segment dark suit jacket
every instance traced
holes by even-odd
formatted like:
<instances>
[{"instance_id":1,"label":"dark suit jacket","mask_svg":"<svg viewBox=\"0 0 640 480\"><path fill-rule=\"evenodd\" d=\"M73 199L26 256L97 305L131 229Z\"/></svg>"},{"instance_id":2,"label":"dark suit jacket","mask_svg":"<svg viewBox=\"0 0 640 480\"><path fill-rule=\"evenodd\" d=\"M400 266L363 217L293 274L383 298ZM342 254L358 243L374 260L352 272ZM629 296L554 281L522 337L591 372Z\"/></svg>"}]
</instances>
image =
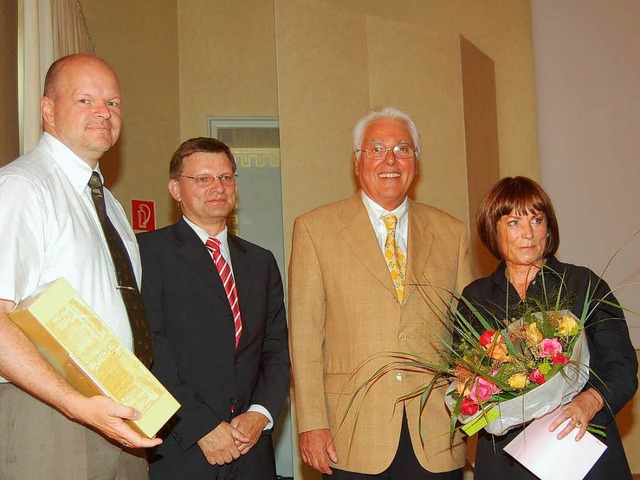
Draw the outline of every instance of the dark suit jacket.
<instances>
[{"instance_id":1,"label":"dark suit jacket","mask_svg":"<svg viewBox=\"0 0 640 480\"><path fill-rule=\"evenodd\" d=\"M236 415L246 411L251 404L258 404L266 408L275 420L287 395L290 378L286 320L281 277L272 253L229 233L228 240L231 259L239 300L243 329L239 345L236 351L232 313L224 288L209 252L190 226L182 219L173 225L156 231L138 235L143 267L142 293L146 306L153 339L154 359L152 371L181 404L181 408L167 426L171 433L152 454L152 478L211 478L213 466L209 466L196 442L224 421L229 422L233 405ZM250 462L257 445L241 459Z\"/></svg>"}]
</instances>

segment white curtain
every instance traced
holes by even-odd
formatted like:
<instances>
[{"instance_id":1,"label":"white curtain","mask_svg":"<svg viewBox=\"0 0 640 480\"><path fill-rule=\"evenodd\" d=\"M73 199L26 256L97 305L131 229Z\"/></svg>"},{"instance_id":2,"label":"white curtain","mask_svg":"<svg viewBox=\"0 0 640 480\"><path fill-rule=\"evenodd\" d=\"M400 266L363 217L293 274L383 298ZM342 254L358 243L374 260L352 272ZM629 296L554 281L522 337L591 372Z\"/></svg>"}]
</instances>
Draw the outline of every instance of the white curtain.
<instances>
[{"instance_id":1,"label":"white curtain","mask_svg":"<svg viewBox=\"0 0 640 480\"><path fill-rule=\"evenodd\" d=\"M93 54L94 48L84 18L79 0L21 0L20 9L19 51L20 141L21 154L27 152L38 143L41 132L40 100L42 93L46 71L55 60L68 54L85 52Z\"/></svg>"}]
</instances>

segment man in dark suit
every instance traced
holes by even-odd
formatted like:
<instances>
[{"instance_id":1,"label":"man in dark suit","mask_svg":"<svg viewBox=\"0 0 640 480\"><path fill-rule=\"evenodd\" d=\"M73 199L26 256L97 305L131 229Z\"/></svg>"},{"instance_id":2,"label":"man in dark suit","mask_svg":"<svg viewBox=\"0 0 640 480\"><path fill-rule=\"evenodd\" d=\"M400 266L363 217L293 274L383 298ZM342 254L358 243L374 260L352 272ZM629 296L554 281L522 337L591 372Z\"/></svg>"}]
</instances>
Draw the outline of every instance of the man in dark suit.
<instances>
[{"instance_id":1,"label":"man in dark suit","mask_svg":"<svg viewBox=\"0 0 640 480\"><path fill-rule=\"evenodd\" d=\"M229 148L218 140L210 138L194 138L183 143L173 155L170 166L169 192L181 207L184 216L174 225L138 236L143 266L142 293L148 312L155 352L153 371L183 406L167 427L170 431L161 447L151 451L150 477L154 479L276 479L275 462L270 432L287 394L290 379L286 321L281 276L272 253L227 232L226 221L236 202L235 160Z\"/></svg>"}]
</instances>

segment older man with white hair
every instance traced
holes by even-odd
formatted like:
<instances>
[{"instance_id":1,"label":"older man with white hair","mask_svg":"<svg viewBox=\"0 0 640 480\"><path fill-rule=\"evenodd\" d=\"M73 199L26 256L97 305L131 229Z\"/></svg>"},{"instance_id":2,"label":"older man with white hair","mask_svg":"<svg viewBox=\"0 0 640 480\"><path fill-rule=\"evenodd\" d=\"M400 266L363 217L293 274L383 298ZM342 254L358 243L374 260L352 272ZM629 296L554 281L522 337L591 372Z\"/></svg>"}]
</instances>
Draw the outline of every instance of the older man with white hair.
<instances>
[{"instance_id":1,"label":"older man with white hair","mask_svg":"<svg viewBox=\"0 0 640 480\"><path fill-rule=\"evenodd\" d=\"M295 220L289 279L290 343L301 458L327 478L351 480L360 479L461 479L466 447L460 435L449 436L449 417L444 405L442 388L435 389L422 409L419 397L399 401L429 380L409 371L387 374L368 387L365 393L348 409L353 394L375 371L390 361L389 352L405 352L434 360L442 350L441 338L450 335L447 324L439 313L471 279L467 232L463 224L442 211L410 200L407 195L415 178L420 154L420 136L412 119L402 111L388 107L364 116L354 128L354 166L360 189L353 197L312 210Z\"/></svg>"}]
</instances>

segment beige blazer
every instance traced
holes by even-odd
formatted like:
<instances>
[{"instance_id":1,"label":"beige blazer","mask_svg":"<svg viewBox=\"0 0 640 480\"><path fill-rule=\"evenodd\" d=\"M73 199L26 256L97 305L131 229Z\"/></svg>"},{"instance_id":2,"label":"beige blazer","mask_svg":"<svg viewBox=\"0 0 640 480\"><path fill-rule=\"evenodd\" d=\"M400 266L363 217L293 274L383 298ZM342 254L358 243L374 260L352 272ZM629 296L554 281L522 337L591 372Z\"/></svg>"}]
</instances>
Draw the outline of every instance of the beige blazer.
<instances>
[{"instance_id":1,"label":"beige blazer","mask_svg":"<svg viewBox=\"0 0 640 480\"><path fill-rule=\"evenodd\" d=\"M430 380L426 375L403 371L392 371L373 384L348 408L349 403L357 389L381 366L391 361L391 352L408 352L436 362L444 346L438 336L450 336L443 313L452 299L452 292L459 293L471 280L467 228L459 221L437 209L411 201L408 208L408 243L405 300L402 306L397 303L394 286L359 192L354 197L313 210L295 219L289 275L290 346L298 432L329 428L334 438L339 461L335 468L371 474L381 472L390 465L397 450L404 405L397 400ZM422 414L423 446L419 430L420 398L404 402L415 453L423 467L432 472L449 471L464 465L465 444L461 436L449 437L450 418L443 401L444 388L432 392Z\"/></svg>"}]
</instances>

